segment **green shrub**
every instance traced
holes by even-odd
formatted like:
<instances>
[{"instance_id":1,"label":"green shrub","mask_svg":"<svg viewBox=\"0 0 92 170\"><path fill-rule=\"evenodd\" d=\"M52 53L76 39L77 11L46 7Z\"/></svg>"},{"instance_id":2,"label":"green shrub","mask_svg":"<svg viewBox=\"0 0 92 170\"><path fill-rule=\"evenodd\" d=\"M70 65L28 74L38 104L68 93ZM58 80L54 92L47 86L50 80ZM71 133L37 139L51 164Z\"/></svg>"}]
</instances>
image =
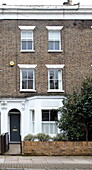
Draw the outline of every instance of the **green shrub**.
<instances>
[{"instance_id":1,"label":"green shrub","mask_svg":"<svg viewBox=\"0 0 92 170\"><path fill-rule=\"evenodd\" d=\"M67 141L68 140L67 136L63 133L59 133L54 137L53 138L52 137L53 141Z\"/></svg>"},{"instance_id":2,"label":"green shrub","mask_svg":"<svg viewBox=\"0 0 92 170\"><path fill-rule=\"evenodd\" d=\"M38 140L41 141L46 141L50 140L51 137L47 134L42 133L38 133L37 136Z\"/></svg>"},{"instance_id":3,"label":"green shrub","mask_svg":"<svg viewBox=\"0 0 92 170\"><path fill-rule=\"evenodd\" d=\"M31 134L29 134L24 137L24 141L34 141L34 136Z\"/></svg>"}]
</instances>

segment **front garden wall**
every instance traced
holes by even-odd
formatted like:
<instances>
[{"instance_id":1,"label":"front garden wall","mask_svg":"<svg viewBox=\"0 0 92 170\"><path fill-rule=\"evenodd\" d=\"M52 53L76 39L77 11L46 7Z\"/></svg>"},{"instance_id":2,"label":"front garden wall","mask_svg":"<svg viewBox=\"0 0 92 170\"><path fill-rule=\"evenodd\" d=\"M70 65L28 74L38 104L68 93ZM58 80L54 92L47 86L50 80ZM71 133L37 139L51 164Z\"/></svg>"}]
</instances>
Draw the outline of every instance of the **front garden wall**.
<instances>
[{"instance_id":1,"label":"front garden wall","mask_svg":"<svg viewBox=\"0 0 92 170\"><path fill-rule=\"evenodd\" d=\"M72 155L70 156L75 155L92 155L92 142L88 142L82 141L83 142L75 141L71 141L73 142L67 141L48 141L44 142L36 141L23 141L22 144L22 155L30 155L34 156L32 155L43 156L41 155L47 156L45 155L50 156L55 156Z\"/></svg>"}]
</instances>

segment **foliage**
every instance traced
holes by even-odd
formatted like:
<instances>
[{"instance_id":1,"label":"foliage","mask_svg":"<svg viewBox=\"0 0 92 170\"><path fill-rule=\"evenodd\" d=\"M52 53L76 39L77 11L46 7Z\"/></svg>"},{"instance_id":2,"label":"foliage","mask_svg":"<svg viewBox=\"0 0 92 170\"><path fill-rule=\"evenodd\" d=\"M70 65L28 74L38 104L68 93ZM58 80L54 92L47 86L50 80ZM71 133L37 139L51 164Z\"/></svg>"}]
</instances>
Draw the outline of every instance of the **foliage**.
<instances>
[{"instance_id":1,"label":"foliage","mask_svg":"<svg viewBox=\"0 0 92 170\"><path fill-rule=\"evenodd\" d=\"M47 134L42 133L38 133L37 136L37 137L39 140L40 141L46 141L50 140L51 137Z\"/></svg>"},{"instance_id":2,"label":"foliage","mask_svg":"<svg viewBox=\"0 0 92 170\"><path fill-rule=\"evenodd\" d=\"M68 137L69 140L84 140L89 141L87 140L92 140L92 137L90 132L92 131L92 78L87 78L89 79L85 79L85 80L82 84L81 92L78 94L77 92L73 92L73 94L72 95L68 95L66 99L64 99L63 103L63 107L61 108L59 108L60 114L61 112L60 120L58 122L59 128L65 132Z\"/></svg>"},{"instance_id":3,"label":"foliage","mask_svg":"<svg viewBox=\"0 0 92 170\"><path fill-rule=\"evenodd\" d=\"M34 136L31 134L29 134L24 137L24 141L34 141Z\"/></svg>"},{"instance_id":4,"label":"foliage","mask_svg":"<svg viewBox=\"0 0 92 170\"><path fill-rule=\"evenodd\" d=\"M66 135L67 134L62 133L58 133L55 137L52 138L54 142L55 141L67 141L68 139Z\"/></svg>"}]
</instances>

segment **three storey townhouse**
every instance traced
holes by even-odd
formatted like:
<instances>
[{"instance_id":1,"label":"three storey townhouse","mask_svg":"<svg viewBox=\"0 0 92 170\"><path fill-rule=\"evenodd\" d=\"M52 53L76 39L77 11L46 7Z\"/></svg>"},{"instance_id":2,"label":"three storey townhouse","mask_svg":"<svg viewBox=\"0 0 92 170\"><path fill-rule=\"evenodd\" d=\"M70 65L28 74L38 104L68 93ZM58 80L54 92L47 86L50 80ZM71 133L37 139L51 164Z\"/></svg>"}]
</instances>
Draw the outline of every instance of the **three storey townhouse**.
<instances>
[{"instance_id":1,"label":"three storey townhouse","mask_svg":"<svg viewBox=\"0 0 92 170\"><path fill-rule=\"evenodd\" d=\"M56 119L59 119L59 114L54 110L62 106L62 100L65 98L66 94L72 93L75 90L79 91L81 86L81 82L85 79L84 78L92 74L92 27L92 7L75 5L69 4L60 6L10 6L4 5L0 6L0 118L0 128L1 133L9 132L9 142L20 142L20 135L22 140L27 134L32 133L30 134L45 133L53 136L60 132L56 124Z\"/></svg>"}]
</instances>

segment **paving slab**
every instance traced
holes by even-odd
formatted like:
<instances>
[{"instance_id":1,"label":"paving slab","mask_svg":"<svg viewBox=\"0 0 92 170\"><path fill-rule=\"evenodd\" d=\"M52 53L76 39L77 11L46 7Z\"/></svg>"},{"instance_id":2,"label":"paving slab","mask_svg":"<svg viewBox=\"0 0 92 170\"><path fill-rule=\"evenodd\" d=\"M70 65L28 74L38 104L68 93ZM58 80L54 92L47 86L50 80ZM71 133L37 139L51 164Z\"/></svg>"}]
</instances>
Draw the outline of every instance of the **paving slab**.
<instances>
[{"instance_id":1,"label":"paving slab","mask_svg":"<svg viewBox=\"0 0 92 170\"><path fill-rule=\"evenodd\" d=\"M0 156L0 170L31 170L92 170L92 156L61 156Z\"/></svg>"}]
</instances>

